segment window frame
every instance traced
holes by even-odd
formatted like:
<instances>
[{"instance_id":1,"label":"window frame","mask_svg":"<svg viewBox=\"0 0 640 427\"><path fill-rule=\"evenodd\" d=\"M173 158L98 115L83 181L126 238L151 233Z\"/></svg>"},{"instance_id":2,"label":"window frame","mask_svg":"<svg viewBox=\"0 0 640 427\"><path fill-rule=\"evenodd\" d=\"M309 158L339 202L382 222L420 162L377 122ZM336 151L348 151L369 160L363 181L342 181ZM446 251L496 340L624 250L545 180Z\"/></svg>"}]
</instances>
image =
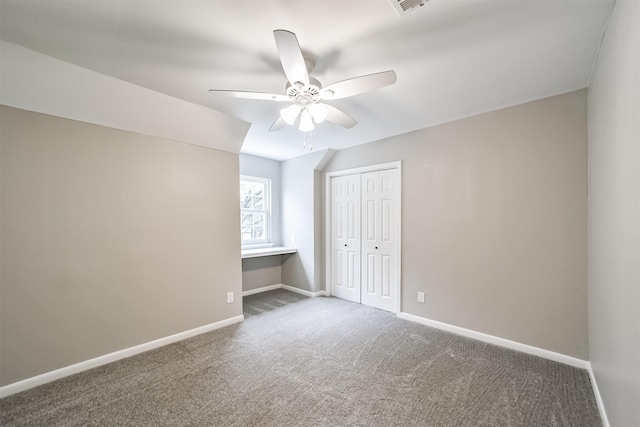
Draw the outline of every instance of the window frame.
<instances>
[{"instance_id":1,"label":"window frame","mask_svg":"<svg viewBox=\"0 0 640 427\"><path fill-rule=\"evenodd\" d=\"M240 236L242 248L253 248L273 246L271 239L271 219L272 215L271 194L271 179L267 178L245 175L240 175L239 201L240 207ZM243 181L255 182L264 184L264 209L246 209L242 207L243 198L242 187ZM260 239L243 240L242 231L243 226L242 221L243 213L250 213L264 213L264 237Z\"/></svg>"}]
</instances>

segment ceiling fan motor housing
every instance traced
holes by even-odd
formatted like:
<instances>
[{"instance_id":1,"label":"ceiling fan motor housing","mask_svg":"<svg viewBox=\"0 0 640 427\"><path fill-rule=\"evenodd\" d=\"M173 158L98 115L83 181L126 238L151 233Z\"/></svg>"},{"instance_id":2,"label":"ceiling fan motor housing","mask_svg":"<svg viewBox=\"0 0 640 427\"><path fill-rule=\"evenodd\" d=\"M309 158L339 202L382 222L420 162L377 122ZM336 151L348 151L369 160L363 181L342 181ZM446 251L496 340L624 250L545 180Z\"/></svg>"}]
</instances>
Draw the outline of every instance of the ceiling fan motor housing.
<instances>
[{"instance_id":1,"label":"ceiling fan motor housing","mask_svg":"<svg viewBox=\"0 0 640 427\"><path fill-rule=\"evenodd\" d=\"M316 79L309 76L309 83L308 85L298 82L294 84L287 83L285 93L295 103L301 105L307 105L319 101L320 99L321 83Z\"/></svg>"}]
</instances>

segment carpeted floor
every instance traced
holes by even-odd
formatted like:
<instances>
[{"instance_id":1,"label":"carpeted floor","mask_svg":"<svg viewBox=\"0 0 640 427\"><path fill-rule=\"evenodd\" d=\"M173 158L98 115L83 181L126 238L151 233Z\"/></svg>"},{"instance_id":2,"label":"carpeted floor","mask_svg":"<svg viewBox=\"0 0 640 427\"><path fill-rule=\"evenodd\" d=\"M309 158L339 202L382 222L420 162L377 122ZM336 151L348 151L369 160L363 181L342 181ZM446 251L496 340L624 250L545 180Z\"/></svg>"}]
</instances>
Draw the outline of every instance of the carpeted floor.
<instances>
[{"instance_id":1,"label":"carpeted floor","mask_svg":"<svg viewBox=\"0 0 640 427\"><path fill-rule=\"evenodd\" d=\"M310 299L282 290L244 297L246 321L45 385L4 399L0 401L0 424L4 426L32 425L37 426L332 426L564 426L588 427L602 425L586 371L454 335L397 318L393 314L334 298Z\"/></svg>"}]
</instances>

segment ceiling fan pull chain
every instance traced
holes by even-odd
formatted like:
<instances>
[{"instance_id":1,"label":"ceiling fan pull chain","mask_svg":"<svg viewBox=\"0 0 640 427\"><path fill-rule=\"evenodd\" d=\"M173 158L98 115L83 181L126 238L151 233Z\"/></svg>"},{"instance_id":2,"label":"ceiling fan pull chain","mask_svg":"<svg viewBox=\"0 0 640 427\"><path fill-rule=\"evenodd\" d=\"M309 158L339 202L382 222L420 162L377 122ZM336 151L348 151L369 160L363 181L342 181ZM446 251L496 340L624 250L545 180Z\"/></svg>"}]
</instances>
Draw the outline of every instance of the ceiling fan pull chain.
<instances>
[{"instance_id":1,"label":"ceiling fan pull chain","mask_svg":"<svg viewBox=\"0 0 640 427\"><path fill-rule=\"evenodd\" d=\"M303 134L303 149L306 149L308 144L309 150L309 151L313 151L312 138L312 131L304 131Z\"/></svg>"}]
</instances>

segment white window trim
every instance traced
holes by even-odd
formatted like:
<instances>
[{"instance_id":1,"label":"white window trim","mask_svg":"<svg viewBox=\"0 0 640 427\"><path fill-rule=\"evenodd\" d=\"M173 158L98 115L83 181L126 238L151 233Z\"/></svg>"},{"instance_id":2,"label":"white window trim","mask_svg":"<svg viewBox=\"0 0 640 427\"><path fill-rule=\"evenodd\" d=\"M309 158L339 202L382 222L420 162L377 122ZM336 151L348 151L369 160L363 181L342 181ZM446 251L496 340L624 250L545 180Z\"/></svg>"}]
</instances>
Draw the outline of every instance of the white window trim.
<instances>
[{"instance_id":1,"label":"white window trim","mask_svg":"<svg viewBox=\"0 0 640 427\"><path fill-rule=\"evenodd\" d=\"M265 200L266 212L264 229L265 227L265 238L260 240L243 241L241 236L241 245L243 249L253 249L273 247L271 236L272 207L271 200L271 179L260 177L244 175L240 175L240 181L246 180L247 181L261 182L265 183ZM241 207L241 215L243 210Z\"/></svg>"}]
</instances>

